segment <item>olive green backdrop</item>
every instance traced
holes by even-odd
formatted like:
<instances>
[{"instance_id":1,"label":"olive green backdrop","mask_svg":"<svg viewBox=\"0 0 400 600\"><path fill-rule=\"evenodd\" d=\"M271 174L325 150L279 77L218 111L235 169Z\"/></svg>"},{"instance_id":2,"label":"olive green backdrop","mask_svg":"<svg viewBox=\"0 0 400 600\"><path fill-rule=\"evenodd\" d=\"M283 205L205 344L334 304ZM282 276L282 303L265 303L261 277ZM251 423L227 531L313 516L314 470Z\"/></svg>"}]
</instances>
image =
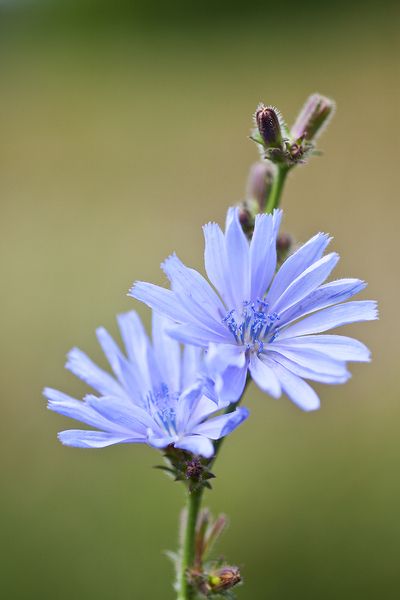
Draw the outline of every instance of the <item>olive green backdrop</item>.
<instances>
[{"instance_id":1,"label":"olive green backdrop","mask_svg":"<svg viewBox=\"0 0 400 600\"><path fill-rule=\"evenodd\" d=\"M284 5L174 2L170 3L42 3L2 3L0 10L0 97L1 391L0 596L12 600L100 600L173 599L172 569L162 551L176 547L176 526L183 499L182 489L151 467L160 461L155 450L127 445L97 451L66 449L57 442L56 432L74 423L46 411L41 391L46 384L80 396L86 389L62 368L66 352L75 344L102 362L93 331L100 323L116 334L115 313L135 308L149 324L149 311L125 295L134 279L165 283L158 264L174 249L189 264L202 268L202 223L223 219L227 206L242 200L248 168L258 155L247 137L257 102L275 103L290 122L309 93L317 91L337 99L338 113L320 143L325 155L298 169L289 180L284 197L284 229L303 242L320 229L334 235L332 246L343 257L335 275L366 278L370 286L362 297L379 299L381 321L345 328L372 347L373 364L352 366L353 378L345 387L319 387L323 407L317 413L303 414L284 398L276 401L250 387L245 401L252 418L230 438L217 462L214 490L205 497L212 510L228 512L232 523L218 550L242 568L246 586L237 591L240 599L356 600L396 598L399 590L400 515L399 301L398 198L399 14L394 5L290 3Z\"/></svg>"}]
</instances>

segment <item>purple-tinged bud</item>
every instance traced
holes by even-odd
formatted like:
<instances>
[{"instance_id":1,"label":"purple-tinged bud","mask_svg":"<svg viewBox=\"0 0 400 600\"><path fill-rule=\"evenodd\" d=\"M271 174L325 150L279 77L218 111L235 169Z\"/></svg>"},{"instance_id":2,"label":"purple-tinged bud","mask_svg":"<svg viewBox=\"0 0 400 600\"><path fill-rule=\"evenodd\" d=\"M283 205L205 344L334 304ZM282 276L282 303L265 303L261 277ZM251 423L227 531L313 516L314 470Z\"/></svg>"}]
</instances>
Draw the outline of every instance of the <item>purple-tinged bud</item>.
<instances>
[{"instance_id":1,"label":"purple-tinged bud","mask_svg":"<svg viewBox=\"0 0 400 600\"><path fill-rule=\"evenodd\" d=\"M266 148L276 148L281 146L282 142L282 135L280 117L278 111L273 107L260 104L255 113L255 120L261 137Z\"/></svg>"},{"instance_id":2,"label":"purple-tinged bud","mask_svg":"<svg viewBox=\"0 0 400 600\"><path fill-rule=\"evenodd\" d=\"M209 584L212 592L216 593L225 591L230 589L241 581L241 576L238 567L230 566L226 566L213 572L209 577Z\"/></svg>"},{"instance_id":3,"label":"purple-tinged bud","mask_svg":"<svg viewBox=\"0 0 400 600\"><path fill-rule=\"evenodd\" d=\"M333 115L335 109L335 105L334 101L319 94L314 94L309 97L298 116L291 130L291 135L294 140L303 139L310 141L316 138L324 129Z\"/></svg>"},{"instance_id":4,"label":"purple-tinged bud","mask_svg":"<svg viewBox=\"0 0 400 600\"><path fill-rule=\"evenodd\" d=\"M286 252L286 253L290 250L292 243L292 237L287 233L282 232L278 235L276 244L278 252Z\"/></svg>"},{"instance_id":5,"label":"purple-tinged bud","mask_svg":"<svg viewBox=\"0 0 400 600\"><path fill-rule=\"evenodd\" d=\"M278 235L276 243L278 263L282 264L287 257L291 249L293 242L292 237L287 233L282 232Z\"/></svg>"},{"instance_id":6,"label":"purple-tinged bud","mask_svg":"<svg viewBox=\"0 0 400 600\"><path fill-rule=\"evenodd\" d=\"M246 198L256 201L258 210L257 212L263 212L265 208L269 193L270 192L276 171L276 167L269 161L261 161L252 165L249 175L247 185L247 189Z\"/></svg>"}]
</instances>

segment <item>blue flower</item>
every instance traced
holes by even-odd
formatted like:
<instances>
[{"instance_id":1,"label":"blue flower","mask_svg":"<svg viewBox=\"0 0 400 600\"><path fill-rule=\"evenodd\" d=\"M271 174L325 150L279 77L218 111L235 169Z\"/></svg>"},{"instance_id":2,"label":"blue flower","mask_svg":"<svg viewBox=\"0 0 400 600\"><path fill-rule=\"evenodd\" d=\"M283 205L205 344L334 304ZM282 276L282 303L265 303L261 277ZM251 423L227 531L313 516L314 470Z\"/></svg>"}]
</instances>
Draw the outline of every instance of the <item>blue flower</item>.
<instances>
[{"instance_id":1,"label":"blue flower","mask_svg":"<svg viewBox=\"0 0 400 600\"><path fill-rule=\"evenodd\" d=\"M126 357L105 329L100 327L97 331L98 340L115 376L113 376L94 364L88 356L76 348L69 353L66 367L95 390L101 396L87 395L82 402L54 389L46 388L43 393L48 400L49 409L82 422L99 430L68 430L60 433L59 438L63 444L76 447L97 448L119 443L146 443L156 448L164 448L171 445L208 458L214 454L214 447L212 441L230 434L249 414L246 408L238 408L232 413L216 416L220 407L211 399L205 396L203 353L200 349L186 346L182 352L178 343L166 334L166 319L156 314L153 315L153 344L151 344L136 313L131 312L118 316L119 327L126 351Z\"/></svg>"},{"instance_id":2,"label":"blue flower","mask_svg":"<svg viewBox=\"0 0 400 600\"><path fill-rule=\"evenodd\" d=\"M197 272L187 267L173 254L161 265L171 283L171 291L148 283L137 282L130 291L130 295L174 320L175 324L170 330L170 334L180 341L208 348L207 362L215 377L222 401L236 402L243 392L248 370L258 387L276 398L283 392L304 411L319 408L319 397L304 379L331 384L344 383L351 376L346 366L347 361L370 361L370 354L366 346L352 338L335 335L317 335L336 327L354 322L377 319L376 303L371 301L354 301L342 303L365 288L366 283L357 279L341 279L328 283L324 283L339 260L337 253L323 254L330 240L326 234L317 234L290 256L277 271L276 240L282 213L276 210L272 215L257 215L254 232L250 244L239 223L238 209L232 208L228 210L225 235L217 224L209 223L204 227L205 243L205 268L211 284Z\"/></svg>"}]
</instances>

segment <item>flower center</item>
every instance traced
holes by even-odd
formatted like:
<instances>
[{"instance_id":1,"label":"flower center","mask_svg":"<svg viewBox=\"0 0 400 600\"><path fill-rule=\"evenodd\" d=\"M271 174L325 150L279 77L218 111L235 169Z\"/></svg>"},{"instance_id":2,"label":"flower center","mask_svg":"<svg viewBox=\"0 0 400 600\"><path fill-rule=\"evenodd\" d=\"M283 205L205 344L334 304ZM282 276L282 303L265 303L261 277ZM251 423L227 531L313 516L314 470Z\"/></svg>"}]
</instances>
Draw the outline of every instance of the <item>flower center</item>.
<instances>
[{"instance_id":1,"label":"flower center","mask_svg":"<svg viewBox=\"0 0 400 600\"><path fill-rule=\"evenodd\" d=\"M148 412L159 426L162 429L166 431L168 435L173 436L177 435L176 420L176 407L179 395L179 394L170 392L166 384L162 384L159 391L152 391L147 394L146 399L146 408Z\"/></svg>"},{"instance_id":2,"label":"flower center","mask_svg":"<svg viewBox=\"0 0 400 600\"><path fill-rule=\"evenodd\" d=\"M265 344L274 341L278 334L276 327L276 323L280 317L276 312L268 312L269 304L260 298L255 302L247 301L243 302L243 308L240 312L235 309L228 312L223 321L230 331L238 344L244 344L247 350L254 351L258 354L262 352Z\"/></svg>"}]
</instances>

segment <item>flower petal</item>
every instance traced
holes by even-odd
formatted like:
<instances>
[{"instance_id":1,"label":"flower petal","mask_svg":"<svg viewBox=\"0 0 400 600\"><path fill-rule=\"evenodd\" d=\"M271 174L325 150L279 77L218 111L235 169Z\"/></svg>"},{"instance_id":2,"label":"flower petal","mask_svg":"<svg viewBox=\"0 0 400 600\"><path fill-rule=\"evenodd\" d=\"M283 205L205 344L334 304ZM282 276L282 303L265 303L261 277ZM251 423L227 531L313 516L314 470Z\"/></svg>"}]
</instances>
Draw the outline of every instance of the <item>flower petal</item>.
<instances>
[{"instance_id":1,"label":"flower petal","mask_svg":"<svg viewBox=\"0 0 400 600\"><path fill-rule=\"evenodd\" d=\"M240 407L232 412L212 418L196 426L192 431L192 433L203 435L214 440L220 439L230 433L240 425L249 415L249 411L244 407Z\"/></svg>"},{"instance_id":2,"label":"flower petal","mask_svg":"<svg viewBox=\"0 0 400 600\"><path fill-rule=\"evenodd\" d=\"M173 291L181 295L190 297L191 302L195 303L197 309L208 318L213 317L219 324L226 313L226 309L218 296L202 275L193 269L186 267L174 253L164 261L161 266L168 278L171 282Z\"/></svg>"},{"instance_id":3,"label":"flower petal","mask_svg":"<svg viewBox=\"0 0 400 600\"><path fill-rule=\"evenodd\" d=\"M119 434L108 433L86 430L67 430L59 433L58 438L64 445L83 448L102 448L110 445L122 443L141 443L146 440L142 437L135 437Z\"/></svg>"},{"instance_id":4,"label":"flower petal","mask_svg":"<svg viewBox=\"0 0 400 600\"><path fill-rule=\"evenodd\" d=\"M91 395L87 400L88 405L109 421L115 423L118 428L122 428L134 435L145 435L147 428L154 426L154 421L146 411L139 407L132 404L119 403L118 398L108 397L97 398Z\"/></svg>"},{"instance_id":5,"label":"flower petal","mask_svg":"<svg viewBox=\"0 0 400 600\"><path fill-rule=\"evenodd\" d=\"M151 308L175 321L179 323L192 323L197 324L196 320L190 312L178 299L176 294L172 291L153 284L137 281L130 290L128 295L146 304Z\"/></svg>"},{"instance_id":6,"label":"flower petal","mask_svg":"<svg viewBox=\"0 0 400 600\"><path fill-rule=\"evenodd\" d=\"M145 330L139 317L135 311L130 312L117 315L118 323L129 361L120 358L120 369L122 378L125 382L125 386L130 392L130 396L133 400L140 396L144 396L152 389L159 386L162 382L161 377L150 342L149 338Z\"/></svg>"},{"instance_id":7,"label":"flower petal","mask_svg":"<svg viewBox=\"0 0 400 600\"><path fill-rule=\"evenodd\" d=\"M189 435L184 437L174 444L175 447L183 449L188 451L196 455L200 455L206 458L210 458L214 453L214 447L211 441L207 438L200 435Z\"/></svg>"},{"instance_id":8,"label":"flower petal","mask_svg":"<svg viewBox=\"0 0 400 600\"><path fill-rule=\"evenodd\" d=\"M309 316L279 332L279 341L293 337L323 332L336 327L356 322L373 320L377 318L377 306L375 301L353 301L327 308Z\"/></svg>"},{"instance_id":9,"label":"flower petal","mask_svg":"<svg viewBox=\"0 0 400 600\"><path fill-rule=\"evenodd\" d=\"M227 214L225 236L225 241L227 254L228 270L231 282L231 288L233 293L234 305L229 308L241 308L244 301L250 299L250 281L249 258L249 243L244 233L239 221L239 210L236 206L235 208L229 208Z\"/></svg>"},{"instance_id":10,"label":"flower petal","mask_svg":"<svg viewBox=\"0 0 400 600\"><path fill-rule=\"evenodd\" d=\"M168 328L168 334L172 336L175 339L185 344L189 344L205 348L212 342L226 344L230 339L230 335L228 330L225 331L223 337L221 334L196 325L186 324L182 324L180 325L173 325Z\"/></svg>"},{"instance_id":11,"label":"flower petal","mask_svg":"<svg viewBox=\"0 0 400 600\"><path fill-rule=\"evenodd\" d=\"M229 366L223 373L221 373L215 376L215 387L219 400L219 406L223 407L231 403L237 402L243 393L246 382L248 367L247 369L247 364L241 368Z\"/></svg>"},{"instance_id":12,"label":"flower petal","mask_svg":"<svg viewBox=\"0 0 400 600\"><path fill-rule=\"evenodd\" d=\"M279 314L299 302L322 284L329 275L338 262L339 258L338 253L332 253L327 255L315 262L301 273L284 291L275 304L271 305L271 309Z\"/></svg>"},{"instance_id":13,"label":"flower petal","mask_svg":"<svg viewBox=\"0 0 400 600\"><path fill-rule=\"evenodd\" d=\"M230 281L225 241L225 237L220 228L216 223L209 223L203 227L205 242L205 252L204 256L206 273L209 279L216 289L227 306L234 306L234 297Z\"/></svg>"},{"instance_id":14,"label":"flower petal","mask_svg":"<svg viewBox=\"0 0 400 600\"><path fill-rule=\"evenodd\" d=\"M272 368L264 361L255 354L253 354L250 359L249 369L253 380L262 391L269 393L272 397L277 398L281 396L281 387L279 381Z\"/></svg>"},{"instance_id":15,"label":"flower petal","mask_svg":"<svg viewBox=\"0 0 400 600\"><path fill-rule=\"evenodd\" d=\"M111 375L99 367L83 352L77 348L73 348L68 354L65 367L101 394L108 395L110 394L120 396L126 395L123 389Z\"/></svg>"},{"instance_id":16,"label":"flower petal","mask_svg":"<svg viewBox=\"0 0 400 600\"><path fill-rule=\"evenodd\" d=\"M299 377L309 379L313 381L330 384L332 385L345 383L352 376L346 367L346 363L334 360L321 353L308 351L290 352L286 351L276 352L270 351L267 356Z\"/></svg>"},{"instance_id":17,"label":"flower petal","mask_svg":"<svg viewBox=\"0 0 400 600\"><path fill-rule=\"evenodd\" d=\"M292 321L305 315L327 307L333 305L343 302L358 293L366 287L366 283L358 279L340 279L321 286L312 292L305 298L293 306L284 311L280 314L281 323L287 324Z\"/></svg>"},{"instance_id":18,"label":"flower petal","mask_svg":"<svg viewBox=\"0 0 400 600\"><path fill-rule=\"evenodd\" d=\"M162 381L167 385L170 391L175 392L180 392L181 388L181 351L179 343L168 335L167 330L171 325L171 321L153 310L152 315L152 331L154 355L156 363L160 372Z\"/></svg>"},{"instance_id":19,"label":"flower petal","mask_svg":"<svg viewBox=\"0 0 400 600\"><path fill-rule=\"evenodd\" d=\"M254 301L263 297L270 283L276 268L277 253L276 252L276 239L277 229L274 230L274 217L270 214L260 214L256 216L254 231L250 245L251 290L249 300Z\"/></svg>"},{"instance_id":20,"label":"flower petal","mask_svg":"<svg viewBox=\"0 0 400 600\"><path fill-rule=\"evenodd\" d=\"M280 268L273 281L270 289L267 295L267 300L271 306L275 303L289 285L306 269L316 261L320 259L330 240L327 234L319 233L299 248L296 252L289 256Z\"/></svg>"},{"instance_id":21,"label":"flower petal","mask_svg":"<svg viewBox=\"0 0 400 600\"><path fill-rule=\"evenodd\" d=\"M310 411L318 409L320 406L320 402L317 394L305 381L291 372L280 364L276 363L273 368L279 380L283 390L292 401L304 411Z\"/></svg>"},{"instance_id":22,"label":"flower petal","mask_svg":"<svg viewBox=\"0 0 400 600\"><path fill-rule=\"evenodd\" d=\"M44 396L48 399L48 403L47 407L51 410L60 414L79 421L93 427L109 432L114 432L118 429L122 434L127 432L99 414L84 401L77 400L61 392L51 388L45 388L43 392Z\"/></svg>"},{"instance_id":23,"label":"flower petal","mask_svg":"<svg viewBox=\"0 0 400 600\"><path fill-rule=\"evenodd\" d=\"M364 344L357 340L349 337L338 335L322 335L313 335L291 338L281 341L276 342L270 347L274 348L279 347L294 350L313 350L324 354L336 360L343 361L370 362L370 351Z\"/></svg>"}]
</instances>

